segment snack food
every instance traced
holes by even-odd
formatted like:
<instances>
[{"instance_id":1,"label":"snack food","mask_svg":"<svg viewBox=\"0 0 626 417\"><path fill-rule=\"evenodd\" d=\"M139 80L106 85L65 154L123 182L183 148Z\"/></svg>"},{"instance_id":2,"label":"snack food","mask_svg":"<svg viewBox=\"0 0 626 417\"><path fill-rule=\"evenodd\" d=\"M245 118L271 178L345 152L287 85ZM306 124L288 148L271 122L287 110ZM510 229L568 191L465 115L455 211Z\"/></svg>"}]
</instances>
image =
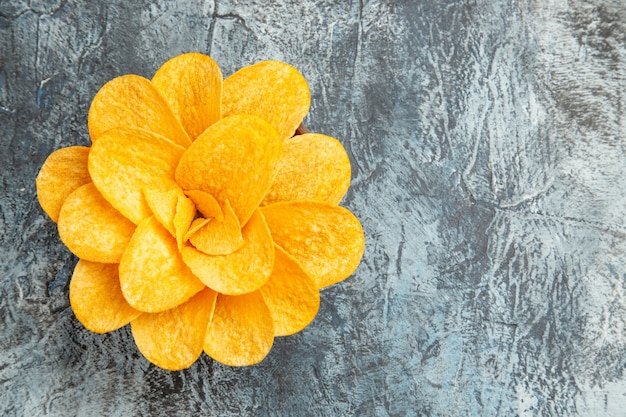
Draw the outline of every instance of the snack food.
<instances>
[{"instance_id":1,"label":"snack food","mask_svg":"<svg viewBox=\"0 0 626 417\"><path fill-rule=\"evenodd\" d=\"M136 75L119 76L102 87L93 100L88 120L92 146L58 149L45 162L36 181L41 207L59 226L60 238L80 258L70 284L70 303L78 318L88 329L101 334L130 324L137 346L147 359L164 369L177 370L190 366L202 352L227 365L242 366L258 363L270 352L274 337L299 332L312 321L319 307L319 290L347 278L357 268L364 251L364 236L359 219L338 204L350 185L350 162L338 140L317 133L293 136L309 109L310 95L305 79L293 66L272 60L246 67L224 80L218 66L208 55L188 53L171 59L149 80Z\"/></svg>"}]
</instances>

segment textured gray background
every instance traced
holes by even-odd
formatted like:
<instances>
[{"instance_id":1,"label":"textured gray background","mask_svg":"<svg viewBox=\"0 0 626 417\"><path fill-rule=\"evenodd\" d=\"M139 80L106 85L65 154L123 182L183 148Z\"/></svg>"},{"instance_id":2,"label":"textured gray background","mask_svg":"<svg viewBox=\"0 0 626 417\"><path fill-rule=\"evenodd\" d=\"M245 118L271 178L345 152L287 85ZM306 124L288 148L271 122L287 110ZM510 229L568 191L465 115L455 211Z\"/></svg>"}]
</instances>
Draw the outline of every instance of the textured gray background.
<instances>
[{"instance_id":1,"label":"textured gray background","mask_svg":"<svg viewBox=\"0 0 626 417\"><path fill-rule=\"evenodd\" d=\"M625 416L626 407L626 5L620 0L436 1L284 1L275 6L262 1L158 1L0 0L0 416L258 415L263 416ZM310 82L313 104L306 123L311 129L340 138L353 162L353 186L344 202L363 222L367 240L364 262L349 280L323 292L322 308L313 324L297 336L278 339L266 360L258 366L240 369L224 367L204 356L187 371L172 373L153 367L136 351L128 328L103 336L85 331L68 307L68 280L76 260L59 241L54 224L44 215L36 201L34 179L46 156L59 147L89 144L85 119L90 101L101 85L118 74L135 73L149 77L167 59L186 50L210 53L227 75L247 64L270 58L295 64Z\"/></svg>"}]
</instances>

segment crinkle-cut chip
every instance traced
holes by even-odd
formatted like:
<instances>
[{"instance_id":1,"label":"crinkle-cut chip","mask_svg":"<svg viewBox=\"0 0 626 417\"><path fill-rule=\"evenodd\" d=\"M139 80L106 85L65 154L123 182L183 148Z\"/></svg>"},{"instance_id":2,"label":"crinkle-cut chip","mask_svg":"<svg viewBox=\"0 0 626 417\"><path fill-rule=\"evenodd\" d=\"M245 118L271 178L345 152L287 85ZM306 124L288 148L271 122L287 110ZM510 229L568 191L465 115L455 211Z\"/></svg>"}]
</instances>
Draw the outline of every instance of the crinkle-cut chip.
<instances>
[{"instance_id":1,"label":"crinkle-cut chip","mask_svg":"<svg viewBox=\"0 0 626 417\"><path fill-rule=\"evenodd\" d=\"M228 198L242 226L246 224L252 213L259 205L274 180L282 154L282 141L278 136L275 129L264 120L256 116L238 115L223 119L209 127L187 150L180 160L176 172L176 181L185 190L199 190L211 194L222 204Z\"/></svg>"},{"instance_id":2,"label":"crinkle-cut chip","mask_svg":"<svg viewBox=\"0 0 626 417\"><path fill-rule=\"evenodd\" d=\"M238 295L254 291L266 283L271 273L274 261L274 249L271 236L261 213L257 210L251 217L249 223L242 229L244 244L239 250L227 255L207 255L190 246L183 247L182 256L184 261L195 275L207 286L221 293L231 295Z\"/></svg>"},{"instance_id":3,"label":"crinkle-cut chip","mask_svg":"<svg viewBox=\"0 0 626 417\"><path fill-rule=\"evenodd\" d=\"M69 293L70 304L77 318L88 330L98 333L106 333L121 328L142 314L141 312L131 307L124 298L121 291L118 273L118 264L111 264L91 262L81 259L77 264L70 282Z\"/></svg>"},{"instance_id":4,"label":"crinkle-cut chip","mask_svg":"<svg viewBox=\"0 0 626 417\"><path fill-rule=\"evenodd\" d=\"M247 366L261 362L269 352L273 344L274 332L273 324L270 312L265 303L259 291L239 296L229 296L222 294L218 294L215 310L212 321L208 325L204 343L204 349L205 353L220 363L230 366Z\"/></svg>"},{"instance_id":5,"label":"crinkle-cut chip","mask_svg":"<svg viewBox=\"0 0 626 417\"><path fill-rule=\"evenodd\" d=\"M221 102L222 74L217 64L208 56L198 53L188 53L174 57L161 66L152 79L152 83L165 99L175 115L180 121L192 140L199 136L205 129L221 118Z\"/></svg>"},{"instance_id":6,"label":"crinkle-cut chip","mask_svg":"<svg viewBox=\"0 0 626 417\"><path fill-rule=\"evenodd\" d=\"M196 214L196 208L193 202L183 194L184 195L179 196L176 208L176 213L174 219L174 224L175 234L178 250L182 250L184 239Z\"/></svg>"},{"instance_id":7,"label":"crinkle-cut chip","mask_svg":"<svg viewBox=\"0 0 626 417\"><path fill-rule=\"evenodd\" d=\"M143 190L166 190L171 188L177 164L185 149L163 137L145 130L116 128L108 131L100 136L97 142L92 146L88 163L89 172L95 185L108 201L125 216L136 224L152 214L150 209L143 195Z\"/></svg>"},{"instance_id":8,"label":"crinkle-cut chip","mask_svg":"<svg viewBox=\"0 0 626 417\"><path fill-rule=\"evenodd\" d=\"M275 246L275 259L273 271L268 281L260 290L265 302L269 309L274 323L275 336L287 336L301 331L313 320L319 309L320 299L319 291L314 281L306 273L295 259L278 246Z\"/></svg>"},{"instance_id":9,"label":"crinkle-cut chip","mask_svg":"<svg viewBox=\"0 0 626 417\"><path fill-rule=\"evenodd\" d=\"M79 258L95 262L110 263L118 263L130 241L136 227L109 204L98 191L93 183L88 183L75 190L65 201L59 215L58 224L59 235L64 244Z\"/></svg>"},{"instance_id":10,"label":"crinkle-cut chip","mask_svg":"<svg viewBox=\"0 0 626 417\"><path fill-rule=\"evenodd\" d=\"M203 284L195 277L181 259L175 239L168 232L152 215L140 223L122 257L119 268L120 280L122 291L129 304L140 311L153 313L167 310L176 307L204 288Z\"/></svg>"},{"instance_id":11,"label":"crinkle-cut chip","mask_svg":"<svg viewBox=\"0 0 626 417\"><path fill-rule=\"evenodd\" d=\"M189 241L195 248L204 253L210 255L227 255L237 250L243 245L244 241L240 224L228 200L226 200L223 209L224 217L222 221L214 219L206 224L189 237Z\"/></svg>"},{"instance_id":12,"label":"crinkle-cut chip","mask_svg":"<svg viewBox=\"0 0 626 417\"><path fill-rule=\"evenodd\" d=\"M326 203L307 201L296 202L278 203L266 206L262 210L270 229L273 240L300 263L305 271L313 278L319 289L341 281L353 273L359 265L364 249L364 234L359 220L347 209Z\"/></svg>"},{"instance_id":13,"label":"crinkle-cut chip","mask_svg":"<svg viewBox=\"0 0 626 417\"><path fill-rule=\"evenodd\" d=\"M210 194L199 190L189 190L184 192L193 201L196 206L197 210L201 213L204 218L215 218L220 221L223 221L223 213L218 201Z\"/></svg>"},{"instance_id":14,"label":"crinkle-cut chip","mask_svg":"<svg viewBox=\"0 0 626 417\"><path fill-rule=\"evenodd\" d=\"M89 148L80 146L72 146L74 147L63 148L55 151L45 161L36 179L36 183L38 199L42 208L50 217L55 222L57 222L60 210L66 198L79 187L90 182L91 182L87 166L89 152Z\"/></svg>"},{"instance_id":15,"label":"crinkle-cut chip","mask_svg":"<svg viewBox=\"0 0 626 417\"><path fill-rule=\"evenodd\" d=\"M282 140L291 137L308 112L310 105L310 92L307 82L300 72L292 66L278 61L265 61L241 69L224 80L222 102L222 116L226 117L238 114L247 114L256 115L265 119L277 129Z\"/></svg>"},{"instance_id":16,"label":"crinkle-cut chip","mask_svg":"<svg viewBox=\"0 0 626 417\"><path fill-rule=\"evenodd\" d=\"M284 201L311 200L326 202L335 205L339 203L349 188L351 175L350 161L345 150L339 141L326 135L310 133L288 138L283 144L283 158L281 167L271 188L261 205Z\"/></svg>"},{"instance_id":17,"label":"crinkle-cut chip","mask_svg":"<svg viewBox=\"0 0 626 417\"><path fill-rule=\"evenodd\" d=\"M173 186L169 189L164 189L160 188L156 189L148 189L144 190L144 194L145 200L156 219L168 230L173 237L176 237L174 222L178 201L180 196L185 197L182 189L172 182Z\"/></svg>"},{"instance_id":18,"label":"crinkle-cut chip","mask_svg":"<svg viewBox=\"0 0 626 417\"><path fill-rule=\"evenodd\" d=\"M192 235L208 223L214 219L199 218L195 218L192 222L187 232L183 238L183 243L187 242L189 239L191 235Z\"/></svg>"},{"instance_id":19,"label":"crinkle-cut chip","mask_svg":"<svg viewBox=\"0 0 626 417\"><path fill-rule=\"evenodd\" d=\"M166 370L179 370L184 369L192 365L202 352L207 327L214 310L217 293L206 287L186 302L172 309L158 313L145 313L131 322L132 333L136 344L141 353L152 363Z\"/></svg>"},{"instance_id":20,"label":"crinkle-cut chip","mask_svg":"<svg viewBox=\"0 0 626 417\"><path fill-rule=\"evenodd\" d=\"M184 147L190 146L191 140L180 123L174 115L165 100L150 81L140 76L131 74L118 77L105 84L94 97L89 110L88 119L88 128L92 142L96 143L102 134L113 128L141 128L162 136Z\"/></svg>"}]
</instances>

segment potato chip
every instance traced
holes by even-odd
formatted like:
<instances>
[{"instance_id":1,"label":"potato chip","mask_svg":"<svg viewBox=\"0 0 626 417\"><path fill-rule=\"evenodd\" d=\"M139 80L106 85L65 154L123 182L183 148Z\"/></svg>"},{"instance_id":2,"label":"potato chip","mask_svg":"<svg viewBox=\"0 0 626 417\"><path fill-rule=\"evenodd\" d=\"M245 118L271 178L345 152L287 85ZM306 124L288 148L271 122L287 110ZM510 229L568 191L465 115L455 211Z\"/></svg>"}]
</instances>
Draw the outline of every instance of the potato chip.
<instances>
[{"instance_id":1,"label":"potato chip","mask_svg":"<svg viewBox=\"0 0 626 417\"><path fill-rule=\"evenodd\" d=\"M359 220L347 209L325 203L304 201L296 202L278 203L266 206L262 210L270 229L273 240L300 263L305 271L313 278L319 289L341 281L353 273L359 265L364 249L364 234Z\"/></svg>"},{"instance_id":2,"label":"potato chip","mask_svg":"<svg viewBox=\"0 0 626 417\"><path fill-rule=\"evenodd\" d=\"M118 273L118 264L95 263L81 259L77 264L70 282L69 291L70 304L77 318L88 330L98 333L104 333L118 329L129 323L143 313L131 307L124 298L121 291Z\"/></svg>"},{"instance_id":3,"label":"potato chip","mask_svg":"<svg viewBox=\"0 0 626 417\"><path fill-rule=\"evenodd\" d=\"M204 253L210 255L227 255L237 250L243 245L244 241L241 228L238 219L227 199L224 204L223 214L223 220L214 219L189 236L189 241L195 248Z\"/></svg>"},{"instance_id":4,"label":"potato chip","mask_svg":"<svg viewBox=\"0 0 626 417\"><path fill-rule=\"evenodd\" d=\"M125 216L136 224L153 214L143 196L143 190L166 190L171 188L171 184L174 180L174 173L179 160L184 152L184 148L171 142L163 137L142 129L126 129L116 128L103 133L92 147L90 152L88 165L90 174L95 185L108 201Z\"/></svg>"},{"instance_id":5,"label":"potato chip","mask_svg":"<svg viewBox=\"0 0 626 417\"><path fill-rule=\"evenodd\" d=\"M108 203L95 187L93 183L88 183L75 190L65 201L59 215L58 224L59 235L64 244L79 258L95 262L110 263L118 263L122 256L135 230L135 225L124 217Z\"/></svg>"},{"instance_id":6,"label":"potato chip","mask_svg":"<svg viewBox=\"0 0 626 417\"><path fill-rule=\"evenodd\" d=\"M269 189L275 177L282 153L282 141L272 127L262 119L254 116L240 115L223 119L209 127L188 149L182 157L176 170L176 181L185 190L199 190L211 194L222 204L228 198L242 226L246 224L252 213L258 206Z\"/></svg>"},{"instance_id":7,"label":"potato chip","mask_svg":"<svg viewBox=\"0 0 626 417\"><path fill-rule=\"evenodd\" d=\"M224 80L222 102L222 116L226 117L238 114L247 114L259 116L265 119L277 129L281 140L291 137L308 112L310 105L310 93L308 85L301 73L291 65L276 61L264 61L241 69Z\"/></svg>"},{"instance_id":8,"label":"potato chip","mask_svg":"<svg viewBox=\"0 0 626 417\"><path fill-rule=\"evenodd\" d=\"M214 310L217 293L209 289L205 288L186 302L172 309L158 313L145 313L131 322L132 333L139 350L149 361L166 370L179 370L184 369L192 365L202 352L207 327Z\"/></svg>"},{"instance_id":9,"label":"potato chip","mask_svg":"<svg viewBox=\"0 0 626 417\"><path fill-rule=\"evenodd\" d=\"M344 279L356 269L364 250L364 233L358 220L347 210L338 206L350 183L350 161L342 145L331 137L310 133L301 123L311 105L308 85L295 67L269 60L240 70L223 82L220 69L210 57L191 52L171 59L160 68L151 81L136 75L121 76L104 85L91 103L88 119L92 148L74 147L54 152L43 165L37 179L38 197L45 212L57 223L62 241L80 258L70 285L70 302L79 320L91 331L108 332L130 323L139 350L152 364L171 371L189 367L203 351L218 361L229 366L245 366L261 362L271 349L274 337L297 333L314 319L320 304L319 289Z\"/></svg>"},{"instance_id":10,"label":"potato chip","mask_svg":"<svg viewBox=\"0 0 626 417\"><path fill-rule=\"evenodd\" d=\"M249 294L238 296L230 296L219 294L217 298L214 316L207 329L204 344L204 352L217 361L229 366L247 366L261 362L269 352L273 344L274 332L271 314L258 291Z\"/></svg>"},{"instance_id":11,"label":"potato chip","mask_svg":"<svg viewBox=\"0 0 626 417\"><path fill-rule=\"evenodd\" d=\"M159 222L163 226L168 230L173 237L176 237L176 233L174 225L174 219L179 198L185 196L181 189L172 181L173 186L169 189L164 189L160 188L156 189L146 189L143 194L146 202L152 213Z\"/></svg>"},{"instance_id":12,"label":"potato chip","mask_svg":"<svg viewBox=\"0 0 626 417\"><path fill-rule=\"evenodd\" d=\"M169 104L174 114L180 121L192 140L199 136L205 129L221 118L221 99L222 77L221 71L215 61L208 56L197 53L188 53L174 57L161 66L152 79L152 83Z\"/></svg>"},{"instance_id":13,"label":"potato chip","mask_svg":"<svg viewBox=\"0 0 626 417\"><path fill-rule=\"evenodd\" d=\"M274 249L272 241L267 225L260 212L256 211L242 231L244 243L240 249L228 255L207 255L190 246L184 247L182 251L183 260L190 268L193 273L207 286L221 293L232 295L238 295L251 292L261 287L268 279L271 273L274 261Z\"/></svg>"},{"instance_id":14,"label":"potato chip","mask_svg":"<svg viewBox=\"0 0 626 417\"><path fill-rule=\"evenodd\" d=\"M177 246L176 241L169 233L152 215L141 222L131 240L121 260L119 268L120 280L122 291L129 304L140 311L153 313L167 310L176 307L204 288L203 284L195 277L181 259Z\"/></svg>"},{"instance_id":15,"label":"potato chip","mask_svg":"<svg viewBox=\"0 0 626 417\"><path fill-rule=\"evenodd\" d=\"M214 219L207 219L199 217L199 218L194 219L187 232L183 238L183 243L187 242L188 241L190 236L206 225L208 223Z\"/></svg>"},{"instance_id":16,"label":"potato chip","mask_svg":"<svg viewBox=\"0 0 626 417\"><path fill-rule=\"evenodd\" d=\"M190 146L191 140L180 123L174 115L165 100L150 81L137 75L124 75L108 82L98 91L91 104L88 116L88 126L91 139L93 143L97 142L102 134L113 128L141 128L162 136L184 147Z\"/></svg>"},{"instance_id":17,"label":"potato chip","mask_svg":"<svg viewBox=\"0 0 626 417\"><path fill-rule=\"evenodd\" d=\"M284 336L296 333L305 328L314 318L319 308L320 298L318 289L314 281L306 273L295 259L278 246L275 246L275 259L273 271L268 281L260 290L265 302L269 309L274 323L275 336Z\"/></svg>"},{"instance_id":18,"label":"potato chip","mask_svg":"<svg viewBox=\"0 0 626 417\"><path fill-rule=\"evenodd\" d=\"M177 244L178 250L182 250L184 239L196 214L196 209L191 199L188 198L184 195L179 195L174 220L175 235Z\"/></svg>"},{"instance_id":19,"label":"potato chip","mask_svg":"<svg viewBox=\"0 0 626 417\"><path fill-rule=\"evenodd\" d=\"M337 205L349 189L351 173L350 161L346 152L340 142L331 137L320 134L309 133L287 139L283 144L283 162L274 182L262 205L283 201L310 200L326 202Z\"/></svg>"},{"instance_id":20,"label":"potato chip","mask_svg":"<svg viewBox=\"0 0 626 417\"><path fill-rule=\"evenodd\" d=\"M89 152L89 148L80 146L72 146L74 147L62 148L52 153L46 160L38 174L36 181L37 193L39 202L42 208L50 217L55 222L57 222L60 210L66 198L79 187L90 182L91 182L87 166Z\"/></svg>"},{"instance_id":21,"label":"potato chip","mask_svg":"<svg viewBox=\"0 0 626 417\"><path fill-rule=\"evenodd\" d=\"M197 210L201 213L204 218L215 218L220 221L224 221L224 217L219 203L211 194L198 190L189 190L184 192L193 201L196 206Z\"/></svg>"}]
</instances>

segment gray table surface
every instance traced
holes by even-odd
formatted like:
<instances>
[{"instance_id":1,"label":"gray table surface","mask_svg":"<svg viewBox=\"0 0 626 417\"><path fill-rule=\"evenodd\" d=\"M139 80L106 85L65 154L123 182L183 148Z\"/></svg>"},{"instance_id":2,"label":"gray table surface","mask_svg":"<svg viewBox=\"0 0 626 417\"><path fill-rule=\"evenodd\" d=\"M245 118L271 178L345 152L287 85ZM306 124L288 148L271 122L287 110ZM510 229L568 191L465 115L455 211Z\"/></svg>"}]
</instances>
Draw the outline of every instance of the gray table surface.
<instances>
[{"instance_id":1,"label":"gray table surface","mask_svg":"<svg viewBox=\"0 0 626 417\"><path fill-rule=\"evenodd\" d=\"M186 416L190 415L339 416L625 416L626 408L626 6L622 1L581 0L303 1L159 1L1 0L0 9L0 416ZM149 77L166 59L188 50L209 53L228 75L243 66L269 58L295 64L309 81L313 103L306 124L313 130L337 137L346 147L353 165L352 188L343 203L362 220L367 240L363 262L351 278L323 292L321 309L312 325L297 335L278 339L266 360L253 368L227 368L204 356L188 370L168 373L148 363L137 351L128 328L101 336L83 329L68 306L68 281L76 261L59 240L56 228L38 206L34 179L45 158L56 148L89 144L86 121L89 103L100 86L117 75L134 73Z\"/></svg>"}]
</instances>

